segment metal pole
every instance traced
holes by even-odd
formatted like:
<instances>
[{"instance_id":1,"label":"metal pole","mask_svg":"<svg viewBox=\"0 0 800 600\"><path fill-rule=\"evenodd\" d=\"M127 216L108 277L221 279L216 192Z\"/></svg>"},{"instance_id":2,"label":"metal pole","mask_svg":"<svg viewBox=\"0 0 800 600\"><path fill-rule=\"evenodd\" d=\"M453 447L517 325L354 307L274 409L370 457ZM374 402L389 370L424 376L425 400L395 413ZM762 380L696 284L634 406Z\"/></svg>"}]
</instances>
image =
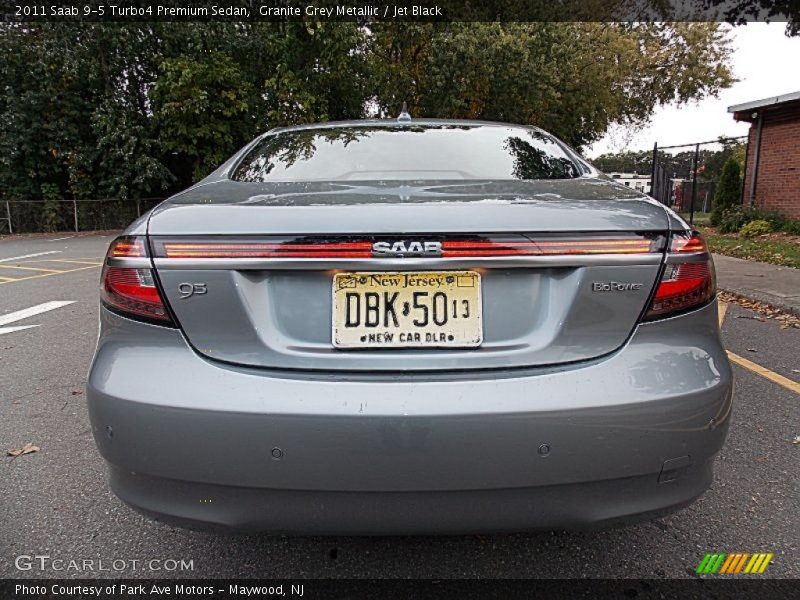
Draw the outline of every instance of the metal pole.
<instances>
[{"instance_id":1,"label":"metal pole","mask_svg":"<svg viewBox=\"0 0 800 600\"><path fill-rule=\"evenodd\" d=\"M751 209L754 209L755 201L756 188L760 158L761 143L763 123L763 113L758 113L758 124L756 132L756 138L754 158L750 183L749 204Z\"/></svg>"},{"instance_id":2,"label":"metal pole","mask_svg":"<svg viewBox=\"0 0 800 600\"><path fill-rule=\"evenodd\" d=\"M745 188L747 172L749 157L750 139L750 135L748 133L747 142L745 148L745 152L744 165L742 175L742 179L740 189L740 203L743 209L744 208L745 202Z\"/></svg>"},{"instance_id":3,"label":"metal pole","mask_svg":"<svg viewBox=\"0 0 800 600\"><path fill-rule=\"evenodd\" d=\"M6 209L8 222L9 230L9 234L13 234L12 222L11 218L10 205L9 201L6 201Z\"/></svg>"},{"instance_id":4,"label":"metal pole","mask_svg":"<svg viewBox=\"0 0 800 600\"><path fill-rule=\"evenodd\" d=\"M699 144L697 144L695 148L695 152L693 164L692 185L692 197L691 202L689 223L693 226L693 219L696 196L697 188L697 175L699 156Z\"/></svg>"},{"instance_id":5,"label":"metal pole","mask_svg":"<svg viewBox=\"0 0 800 600\"><path fill-rule=\"evenodd\" d=\"M652 161L651 170L650 191L650 195L655 198L655 180L656 166L658 145L655 141L653 149Z\"/></svg>"},{"instance_id":6,"label":"metal pole","mask_svg":"<svg viewBox=\"0 0 800 600\"><path fill-rule=\"evenodd\" d=\"M72 202L73 202L74 222L74 230L76 233L79 232L78 220L77 203L77 202L74 198Z\"/></svg>"}]
</instances>

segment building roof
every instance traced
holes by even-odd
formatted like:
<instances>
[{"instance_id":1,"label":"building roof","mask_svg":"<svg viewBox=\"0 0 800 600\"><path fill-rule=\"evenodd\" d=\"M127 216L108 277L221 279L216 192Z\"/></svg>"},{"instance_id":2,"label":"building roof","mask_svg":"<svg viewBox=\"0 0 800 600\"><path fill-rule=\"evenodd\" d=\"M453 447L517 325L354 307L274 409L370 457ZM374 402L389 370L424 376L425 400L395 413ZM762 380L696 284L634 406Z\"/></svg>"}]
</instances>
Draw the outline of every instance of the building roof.
<instances>
[{"instance_id":1,"label":"building roof","mask_svg":"<svg viewBox=\"0 0 800 600\"><path fill-rule=\"evenodd\" d=\"M613 178L636 179L650 179L651 175L647 174L643 174L622 172L609 172L605 174Z\"/></svg>"},{"instance_id":2,"label":"building roof","mask_svg":"<svg viewBox=\"0 0 800 600\"><path fill-rule=\"evenodd\" d=\"M735 118L739 119L740 115L737 113L743 113L757 109L769 108L795 101L800 101L800 91L780 95L731 106L727 109L729 113L734 113Z\"/></svg>"}]
</instances>

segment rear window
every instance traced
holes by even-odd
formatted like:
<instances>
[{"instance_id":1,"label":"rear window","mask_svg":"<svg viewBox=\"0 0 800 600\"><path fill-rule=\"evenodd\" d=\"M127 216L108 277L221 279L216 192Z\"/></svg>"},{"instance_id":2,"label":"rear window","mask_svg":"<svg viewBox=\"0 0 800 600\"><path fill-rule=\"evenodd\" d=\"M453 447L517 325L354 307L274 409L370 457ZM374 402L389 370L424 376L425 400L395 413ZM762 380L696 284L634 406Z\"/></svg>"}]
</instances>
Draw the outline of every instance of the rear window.
<instances>
[{"instance_id":1,"label":"rear window","mask_svg":"<svg viewBox=\"0 0 800 600\"><path fill-rule=\"evenodd\" d=\"M298 181L449 180L489 179L496 180L561 179L578 177L580 171L568 154L552 137L542 132L519 127L446 125L440 126L353 127L311 129L285 132L267 136L254 147L239 164L232 176L234 180L248 182Z\"/></svg>"}]
</instances>

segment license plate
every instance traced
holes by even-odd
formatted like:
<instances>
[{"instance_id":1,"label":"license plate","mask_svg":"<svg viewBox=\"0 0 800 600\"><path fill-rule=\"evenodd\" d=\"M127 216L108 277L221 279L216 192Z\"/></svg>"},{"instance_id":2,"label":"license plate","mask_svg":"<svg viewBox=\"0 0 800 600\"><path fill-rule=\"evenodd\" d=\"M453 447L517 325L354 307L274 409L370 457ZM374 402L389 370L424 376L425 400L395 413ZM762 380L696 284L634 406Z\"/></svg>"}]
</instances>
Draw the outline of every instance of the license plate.
<instances>
[{"instance_id":1,"label":"license plate","mask_svg":"<svg viewBox=\"0 0 800 600\"><path fill-rule=\"evenodd\" d=\"M481 275L475 271L426 272L360 272L335 274L333 281L333 346L341 348L473 347L481 345L483 339L482 314Z\"/></svg>"}]
</instances>

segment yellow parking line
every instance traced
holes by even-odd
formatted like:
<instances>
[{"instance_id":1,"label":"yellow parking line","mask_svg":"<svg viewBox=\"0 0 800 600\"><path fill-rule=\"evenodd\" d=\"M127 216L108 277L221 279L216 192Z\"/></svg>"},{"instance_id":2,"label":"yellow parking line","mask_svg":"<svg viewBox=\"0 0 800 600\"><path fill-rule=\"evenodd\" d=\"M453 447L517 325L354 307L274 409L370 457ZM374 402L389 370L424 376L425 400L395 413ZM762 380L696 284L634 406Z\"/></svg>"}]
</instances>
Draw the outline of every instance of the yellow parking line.
<instances>
[{"instance_id":1,"label":"yellow parking line","mask_svg":"<svg viewBox=\"0 0 800 600\"><path fill-rule=\"evenodd\" d=\"M8 279L5 281L0 281L0 285L11 283L24 281L32 279L54 276L81 271L89 269L95 269L98 265L89 266L49 273L43 273L38 275L34 275L15 279L9 278L1 278L4 279Z\"/></svg>"},{"instance_id":2,"label":"yellow parking line","mask_svg":"<svg viewBox=\"0 0 800 600\"><path fill-rule=\"evenodd\" d=\"M722 327L726 314L728 306L727 302L718 302L718 318L719 326Z\"/></svg>"},{"instance_id":3,"label":"yellow parking line","mask_svg":"<svg viewBox=\"0 0 800 600\"><path fill-rule=\"evenodd\" d=\"M62 270L48 269L32 267L12 266L8 265L4 265L0 268L5 269L17 269L24 270L41 271L45 272L58 273L63 272Z\"/></svg>"},{"instance_id":4,"label":"yellow parking line","mask_svg":"<svg viewBox=\"0 0 800 600\"><path fill-rule=\"evenodd\" d=\"M729 351L727 351L728 356L731 361L795 393L800 394L800 384L736 354ZM728 307L727 303L719 302L719 325L722 326Z\"/></svg>"},{"instance_id":5,"label":"yellow parking line","mask_svg":"<svg viewBox=\"0 0 800 600\"><path fill-rule=\"evenodd\" d=\"M17 279L8 277L0 276L0 280L11 282L13 281L17 281Z\"/></svg>"},{"instance_id":6,"label":"yellow parking line","mask_svg":"<svg viewBox=\"0 0 800 600\"><path fill-rule=\"evenodd\" d=\"M733 353L728 351L728 355L731 361L745 368L797 394L800 394L800 384L794 381Z\"/></svg>"}]
</instances>

